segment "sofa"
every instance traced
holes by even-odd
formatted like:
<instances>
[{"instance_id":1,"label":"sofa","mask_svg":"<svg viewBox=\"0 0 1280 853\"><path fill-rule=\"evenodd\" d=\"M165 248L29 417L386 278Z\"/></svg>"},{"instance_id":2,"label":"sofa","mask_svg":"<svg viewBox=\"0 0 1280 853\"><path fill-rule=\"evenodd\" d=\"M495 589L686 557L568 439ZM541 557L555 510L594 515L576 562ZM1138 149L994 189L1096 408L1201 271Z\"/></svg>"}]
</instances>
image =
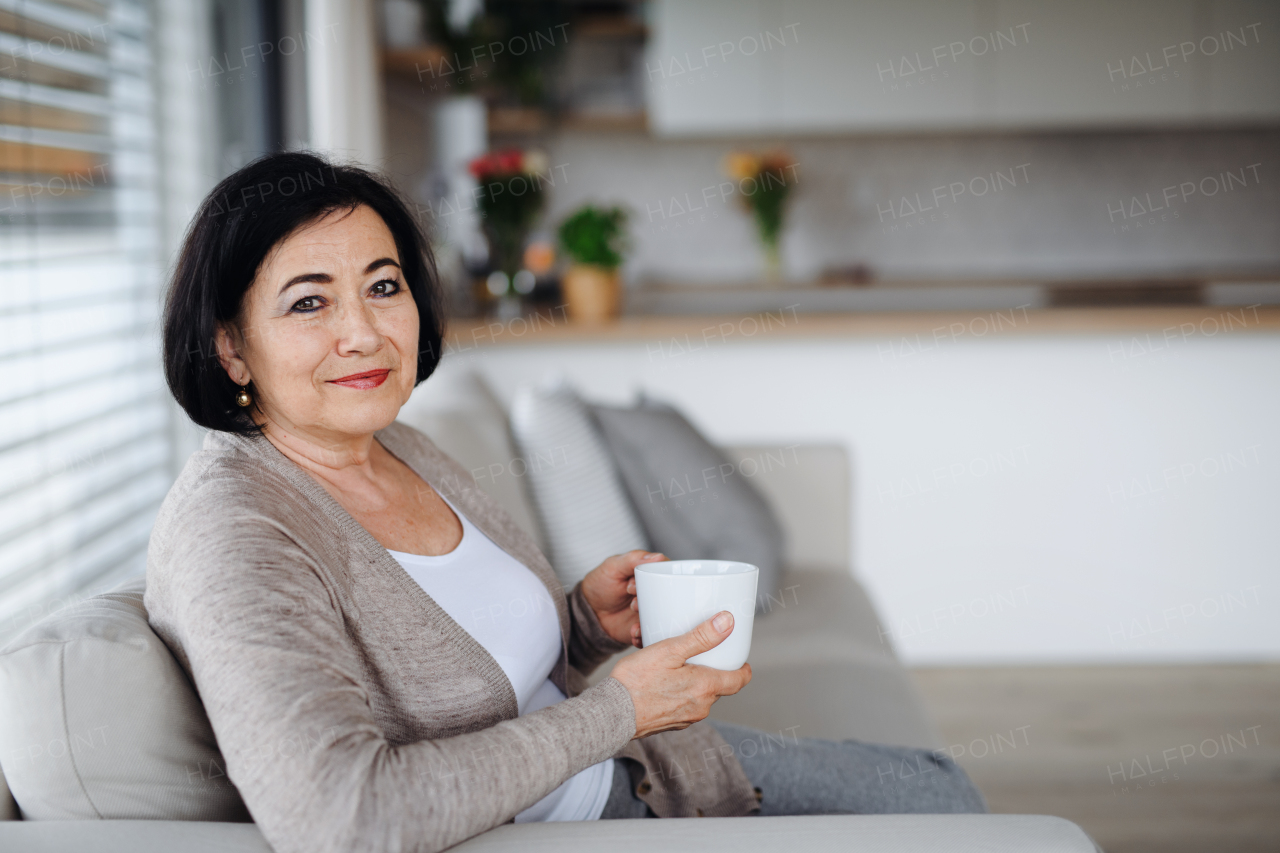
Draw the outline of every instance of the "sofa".
<instances>
[{"instance_id":1,"label":"sofa","mask_svg":"<svg viewBox=\"0 0 1280 853\"><path fill-rule=\"evenodd\" d=\"M216 744L193 689L145 620L142 599L145 580L141 578L45 618L0 649L0 850L22 853L210 851L267 853L270 849L219 768ZM849 567L850 465L844 448L818 445L724 447L735 464L751 459L781 463L756 465L753 481L777 515L787 539L781 591L766 601L757 617L750 660L755 677L747 689L714 705L713 718L788 736L850 738L930 748L943 746L907 671L900 665L870 600ZM609 821L501 826L456 846L457 851L608 850L698 849L705 851L1021 851L1087 853L1098 849L1078 826L1057 817L1020 815L885 815ZM513 450L504 411L489 398L416 395L400 418L422 429L471 470L506 465ZM515 477L477 479L517 521L541 538L528 490ZM607 677L611 661L592 677Z\"/></svg>"}]
</instances>

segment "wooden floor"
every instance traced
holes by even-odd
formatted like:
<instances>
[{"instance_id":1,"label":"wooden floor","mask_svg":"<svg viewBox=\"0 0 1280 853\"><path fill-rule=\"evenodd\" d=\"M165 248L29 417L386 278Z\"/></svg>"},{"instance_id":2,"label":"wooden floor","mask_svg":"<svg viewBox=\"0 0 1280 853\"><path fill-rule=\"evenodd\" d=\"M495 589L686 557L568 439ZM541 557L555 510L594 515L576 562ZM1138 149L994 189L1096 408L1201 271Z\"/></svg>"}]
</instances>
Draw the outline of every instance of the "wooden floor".
<instances>
[{"instance_id":1,"label":"wooden floor","mask_svg":"<svg viewBox=\"0 0 1280 853\"><path fill-rule=\"evenodd\" d=\"M986 796L993 812L1054 814L1076 821L1109 853L1214 853L1280 851L1280 665L1208 665L1204 666L1102 666L915 669L913 673L952 751Z\"/></svg>"}]
</instances>

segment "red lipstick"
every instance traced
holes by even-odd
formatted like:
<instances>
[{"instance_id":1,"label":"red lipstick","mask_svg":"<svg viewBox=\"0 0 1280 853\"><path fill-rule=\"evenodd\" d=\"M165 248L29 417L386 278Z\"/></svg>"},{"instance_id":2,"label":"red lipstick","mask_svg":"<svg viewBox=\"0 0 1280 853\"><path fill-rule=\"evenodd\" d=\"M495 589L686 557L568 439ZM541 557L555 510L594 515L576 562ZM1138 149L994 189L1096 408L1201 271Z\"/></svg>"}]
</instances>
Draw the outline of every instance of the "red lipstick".
<instances>
[{"instance_id":1,"label":"red lipstick","mask_svg":"<svg viewBox=\"0 0 1280 853\"><path fill-rule=\"evenodd\" d=\"M390 371L389 369L379 369L354 374L334 380L329 380L328 383L356 389L370 389L379 387L384 382Z\"/></svg>"}]
</instances>

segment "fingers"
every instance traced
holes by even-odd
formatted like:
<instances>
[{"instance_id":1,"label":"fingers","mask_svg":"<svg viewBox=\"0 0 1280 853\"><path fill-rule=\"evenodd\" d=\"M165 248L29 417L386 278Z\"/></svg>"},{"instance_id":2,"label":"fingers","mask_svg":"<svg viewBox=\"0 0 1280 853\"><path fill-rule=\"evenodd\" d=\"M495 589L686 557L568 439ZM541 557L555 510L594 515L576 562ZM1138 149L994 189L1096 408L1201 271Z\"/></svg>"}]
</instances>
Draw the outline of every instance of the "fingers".
<instances>
[{"instance_id":1,"label":"fingers","mask_svg":"<svg viewBox=\"0 0 1280 853\"><path fill-rule=\"evenodd\" d=\"M635 579L635 567L641 563L665 560L665 556L660 553L637 549L629 552L609 556L583 579L583 591L592 607L599 614L603 612L614 613L624 611L629 607L634 611L639 610L634 600L637 593Z\"/></svg>"},{"instance_id":2,"label":"fingers","mask_svg":"<svg viewBox=\"0 0 1280 853\"><path fill-rule=\"evenodd\" d=\"M685 634L671 639L672 651L676 653L681 661L686 661L691 657L716 647L732 632L734 622L732 612L722 611Z\"/></svg>"},{"instance_id":3,"label":"fingers","mask_svg":"<svg viewBox=\"0 0 1280 853\"><path fill-rule=\"evenodd\" d=\"M714 670L717 674L715 678L717 683L716 693L721 696L732 695L738 692L750 682L752 675L750 664L745 662L742 667L734 671Z\"/></svg>"},{"instance_id":4,"label":"fingers","mask_svg":"<svg viewBox=\"0 0 1280 853\"><path fill-rule=\"evenodd\" d=\"M610 557L606 562L611 563L625 577L633 577L635 567L641 563L661 561L667 559L661 552L651 552L641 549L636 549L625 553ZM627 591L634 593L633 588Z\"/></svg>"}]
</instances>

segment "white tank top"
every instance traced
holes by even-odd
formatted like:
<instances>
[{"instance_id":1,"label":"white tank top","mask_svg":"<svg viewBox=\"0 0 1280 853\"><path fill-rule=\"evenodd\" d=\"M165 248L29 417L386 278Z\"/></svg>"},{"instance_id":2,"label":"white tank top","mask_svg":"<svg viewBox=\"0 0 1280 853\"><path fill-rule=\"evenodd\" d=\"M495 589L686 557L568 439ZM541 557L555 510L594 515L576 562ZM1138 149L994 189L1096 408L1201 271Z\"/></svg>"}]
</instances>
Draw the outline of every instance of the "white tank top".
<instances>
[{"instance_id":1,"label":"white tank top","mask_svg":"<svg viewBox=\"0 0 1280 853\"><path fill-rule=\"evenodd\" d=\"M389 551L406 572L462 627L488 651L508 677L515 693L520 716L567 699L548 677L561 653L561 637L557 612L547 588L534 573L491 541L445 498L461 522L464 534L458 546L447 555L429 556ZM544 798L518 814L515 822L598 820L609 796L613 773L613 760L609 759L575 774Z\"/></svg>"}]
</instances>

